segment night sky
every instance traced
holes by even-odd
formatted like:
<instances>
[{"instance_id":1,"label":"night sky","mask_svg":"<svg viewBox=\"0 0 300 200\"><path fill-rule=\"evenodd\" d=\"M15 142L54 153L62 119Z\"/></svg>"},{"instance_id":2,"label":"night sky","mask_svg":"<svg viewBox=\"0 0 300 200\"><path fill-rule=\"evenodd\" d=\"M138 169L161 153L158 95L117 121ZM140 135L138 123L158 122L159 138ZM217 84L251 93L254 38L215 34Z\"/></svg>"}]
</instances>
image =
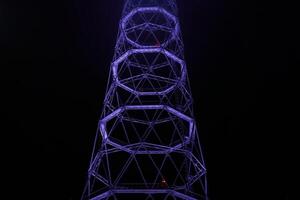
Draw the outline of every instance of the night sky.
<instances>
[{"instance_id":1,"label":"night sky","mask_svg":"<svg viewBox=\"0 0 300 200\"><path fill-rule=\"evenodd\" d=\"M0 3L0 22L1 72L1 87L2 112L6 118L1 128L1 149L5 159L2 163L6 192L10 197L4 199L17 199L21 197L25 199L52 200L78 200L83 190L94 138L103 102L110 63L112 59L119 21L123 4L121 0L59 0L19 1L12 0ZM208 172L209 191L211 200L288 200L290 170L289 166L288 135L292 131L290 127L291 98L288 74L289 62L289 38L281 40L288 28L281 15L281 11L260 3L262 1L234 0L178 0L179 14L185 49L185 54L194 101L194 107Z\"/></svg>"}]
</instances>

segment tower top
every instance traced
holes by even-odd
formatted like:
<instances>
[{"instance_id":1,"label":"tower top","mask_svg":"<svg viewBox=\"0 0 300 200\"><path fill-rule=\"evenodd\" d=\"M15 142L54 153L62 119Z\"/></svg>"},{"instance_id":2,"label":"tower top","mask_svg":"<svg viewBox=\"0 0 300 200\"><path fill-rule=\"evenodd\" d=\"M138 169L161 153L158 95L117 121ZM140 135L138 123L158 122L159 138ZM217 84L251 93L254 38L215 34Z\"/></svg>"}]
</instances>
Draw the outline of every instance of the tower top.
<instances>
[{"instance_id":1,"label":"tower top","mask_svg":"<svg viewBox=\"0 0 300 200\"><path fill-rule=\"evenodd\" d=\"M170 13L176 16L177 16L177 9L176 0L126 0L125 3L125 5L123 11L123 15L125 15L132 10L136 8L147 7L159 7L164 9Z\"/></svg>"}]
</instances>

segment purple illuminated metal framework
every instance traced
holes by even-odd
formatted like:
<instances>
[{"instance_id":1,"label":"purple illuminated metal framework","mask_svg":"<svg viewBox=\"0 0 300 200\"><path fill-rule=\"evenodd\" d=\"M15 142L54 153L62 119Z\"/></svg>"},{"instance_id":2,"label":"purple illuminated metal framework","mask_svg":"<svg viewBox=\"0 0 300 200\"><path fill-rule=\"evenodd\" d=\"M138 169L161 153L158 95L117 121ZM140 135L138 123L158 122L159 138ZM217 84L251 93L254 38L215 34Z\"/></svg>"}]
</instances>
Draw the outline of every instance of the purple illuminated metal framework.
<instances>
[{"instance_id":1,"label":"purple illuminated metal framework","mask_svg":"<svg viewBox=\"0 0 300 200\"><path fill-rule=\"evenodd\" d=\"M187 76L187 71L183 55L183 46L177 14L177 8L175 0L127 0L123 12L123 16L120 22L118 38L115 49L115 55L111 66L111 70L105 98L103 112L100 120L88 173L88 180L81 200L122 199L143 199L147 200L156 199L167 200L172 199L207 200L206 172L192 109L192 99Z\"/></svg>"}]
</instances>

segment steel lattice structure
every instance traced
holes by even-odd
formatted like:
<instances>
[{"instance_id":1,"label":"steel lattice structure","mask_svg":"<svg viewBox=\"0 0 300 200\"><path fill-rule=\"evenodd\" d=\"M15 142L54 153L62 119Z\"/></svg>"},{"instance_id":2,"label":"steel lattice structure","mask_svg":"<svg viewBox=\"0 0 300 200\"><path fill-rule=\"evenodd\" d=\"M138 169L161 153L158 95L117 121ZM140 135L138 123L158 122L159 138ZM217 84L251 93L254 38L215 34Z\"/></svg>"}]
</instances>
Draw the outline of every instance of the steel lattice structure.
<instances>
[{"instance_id":1,"label":"steel lattice structure","mask_svg":"<svg viewBox=\"0 0 300 200\"><path fill-rule=\"evenodd\" d=\"M110 75L107 88L103 111L99 124L88 174L88 180L81 200L120 199L143 199L147 200L156 199L166 200L173 199L207 200L206 172L192 109L192 100L183 53L183 46L177 13L177 8L175 0L127 0L124 7L122 18L120 22L118 38L116 43L114 59L111 65Z\"/></svg>"}]
</instances>

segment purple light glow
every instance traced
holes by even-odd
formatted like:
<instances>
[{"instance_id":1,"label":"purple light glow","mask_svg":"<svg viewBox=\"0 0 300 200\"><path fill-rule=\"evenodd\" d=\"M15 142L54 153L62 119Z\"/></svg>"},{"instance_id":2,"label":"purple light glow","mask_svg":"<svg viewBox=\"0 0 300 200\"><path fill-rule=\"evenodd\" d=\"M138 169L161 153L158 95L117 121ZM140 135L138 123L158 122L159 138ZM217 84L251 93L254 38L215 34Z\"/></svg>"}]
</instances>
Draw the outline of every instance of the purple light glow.
<instances>
[{"instance_id":1,"label":"purple light glow","mask_svg":"<svg viewBox=\"0 0 300 200\"><path fill-rule=\"evenodd\" d=\"M115 54L111 67L111 72L104 103L103 111L99 124L88 174L88 180L81 200L122 199L170 199L207 200L206 171L192 108L192 100L183 53L183 47L177 13L177 8L174 0L128 0L125 5L119 28L120 29L115 50Z\"/></svg>"}]
</instances>

